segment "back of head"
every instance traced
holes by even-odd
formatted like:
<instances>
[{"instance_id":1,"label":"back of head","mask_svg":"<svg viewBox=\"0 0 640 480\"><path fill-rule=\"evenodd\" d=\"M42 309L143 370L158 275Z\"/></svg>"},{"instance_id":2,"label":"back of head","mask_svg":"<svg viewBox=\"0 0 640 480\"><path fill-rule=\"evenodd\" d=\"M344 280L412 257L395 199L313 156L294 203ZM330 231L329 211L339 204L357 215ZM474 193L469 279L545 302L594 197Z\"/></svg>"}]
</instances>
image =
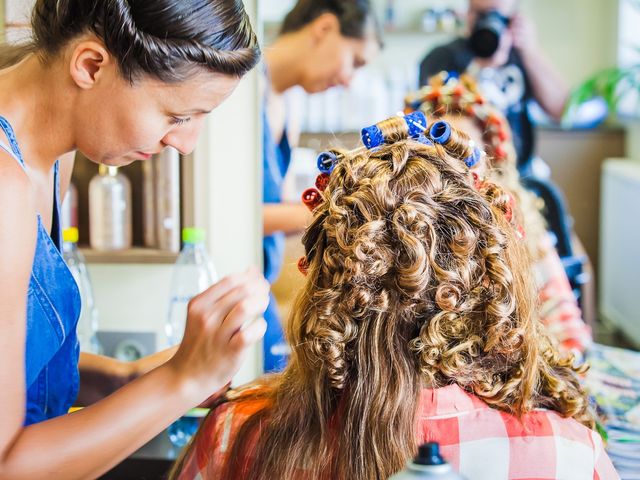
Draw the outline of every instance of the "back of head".
<instances>
[{"instance_id":1,"label":"back of head","mask_svg":"<svg viewBox=\"0 0 640 480\"><path fill-rule=\"evenodd\" d=\"M260 54L257 39L253 31L241 0L37 0L32 15L32 26L36 50L46 59L55 56L73 39L83 34L95 34L117 60L123 76L133 81L143 75L169 82L180 81L199 68L227 75L242 76L256 65Z\"/></svg>"},{"instance_id":2,"label":"back of head","mask_svg":"<svg viewBox=\"0 0 640 480\"><path fill-rule=\"evenodd\" d=\"M547 232L546 223L541 213L542 205L538 198L522 186L517 168L517 156L508 122L502 113L488 102L479 90L477 83L471 76L464 74L458 78L444 71L428 79L428 83L418 91L408 95L405 100L405 110L409 112L418 110L431 117L441 118L455 122L461 118L469 120L482 138L483 147L485 151L486 172L489 179L507 190L516 197L522 214L522 221L526 235L525 243L533 259L537 260L541 254L540 246L546 243Z\"/></svg>"},{"instance_id":3,"label":"back of head","mask_svg":"<svg viewBox=\"0 0 640 480\"><path fill-rule=\"evenodd\" d=\"M228 478L294 478L302 469L309 478L389 478L415 453L417 404L422 387L436 388L455 383L496 408L519 415L541 406L585 420L586 404L568 359L560 359L538 328L534 307L535 289L530 281L527 254L510 219L510 204L500 188L487 182L477 189L464 160L470 156L469 136L454 130L447 146L410 138L402 118L393 118L377 125L386 143L377 148L335 153L336 162L314 212L314 218L303 239L306 255L302 265L308 277L286 328L292 351L290 363L274 389L273 406L248 421L235 441L230 458L247 458L241 453L247 438L259 428L261 434L250 471L237 472L231 459Z\"/></svg>"},{"instance_id":4,"label":"back of head","mask_svg":"<svg viewBox=\"0 0 640 480\"><path fill-rule=\"evenodd\" d=\"M297 31L309 24L324 13L333 13L339 21L341 34L347 37L364 39L370 29L374 29L380 43L382 42L378 24L370 0L298 0L295 6L285 17L281 30L283 34Z\"/></svg>"}]
</instances>

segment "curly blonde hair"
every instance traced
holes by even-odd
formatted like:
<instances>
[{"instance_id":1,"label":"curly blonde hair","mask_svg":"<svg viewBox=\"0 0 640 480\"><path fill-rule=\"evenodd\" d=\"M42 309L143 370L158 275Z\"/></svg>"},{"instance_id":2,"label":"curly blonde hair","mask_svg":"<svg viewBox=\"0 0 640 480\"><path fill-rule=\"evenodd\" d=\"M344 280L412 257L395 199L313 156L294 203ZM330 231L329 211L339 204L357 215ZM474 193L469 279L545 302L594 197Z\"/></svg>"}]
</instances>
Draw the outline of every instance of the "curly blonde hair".
<instances>
[{"instance_id":1,"label":"curly blonde hair","mask_svg":"<svg viewBox=\"0 0 640 480\"><path fill-rule=\"evenodd\" d=\"M547 225L542 213L545 202L522 186L517 168L517 156L508 122L500 111L488 103L481 93L474 78L467 74L461 75L459 79L450 77L446 71L429 78L429 83L416 92L406 96L405 103L405 112L419 110L430 116L437 118L453 118L460 117L469 119L481 133L486 154L487 175L489 180L500 185L507 190L515 197L522 215L520 219L526 233L525 243L533 260L538 260L546 254L547 236Z\"/></svg>"},{"instance_id":2,"label":"curly blonde hair","mask_svg":"<svg viewBox=\"0 0 640 480\"><path fill-rule=\"evenodd\" d=\"M342 152L303 239L308 267L306 282L285 330L292 349L290 363L282 374L271 378L270 405L247 420L235 438L223 478L292 479L305 472L305 478L383 479L400 470L416 450L416 416L420 389L456 383L494 407L520 416L536 407L546 407L591 426L586 399L569 358L561 358L543 333L534 315L535 289L529 277L528 255L507 217L509 208L499 187L486 183L479 192L461 157L451 155L456 149L409 140L400 128L386 136L396 140L375 150ZM252 464L245 464L248 446L258 436Z\"/></svg>"}]
</instances>

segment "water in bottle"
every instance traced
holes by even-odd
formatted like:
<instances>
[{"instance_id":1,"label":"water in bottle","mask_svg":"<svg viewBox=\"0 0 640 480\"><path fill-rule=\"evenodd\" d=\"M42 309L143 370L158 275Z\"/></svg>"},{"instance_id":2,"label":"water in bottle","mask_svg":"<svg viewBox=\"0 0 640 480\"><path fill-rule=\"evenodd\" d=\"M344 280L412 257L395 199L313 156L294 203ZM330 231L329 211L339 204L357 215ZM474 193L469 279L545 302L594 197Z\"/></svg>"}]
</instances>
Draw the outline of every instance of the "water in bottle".
<instances>
[{"instance_id":1,"label":"water in bottle","mask_svg":"<svg viewBox=\"0 0 640 480\"><path fill-rule=\"evenodd\" d=\"M77 333L81 350L87 352L98 354L101 353L101 349L100 344L97 338L98 322L98 313L95 306L92 287L85 259L77 245L79 235L77 227L71 227L63 230L63 257L77 284L80 292L81 300L81 311L77 327Z\"/></svg>"},{"instance_id":2,"label":"water in bottle","mask_svg":"<svg viewBox=\"0 0 640 480\"><path fill-rule=\"evenodd\" d=\"M212 262L205 247L205 233L202 229L185 228L182 233L182 238L184 246L177 259L172 276L170 300L166 328L166 339L169 346L179 344L183 336L186 323L188 303L195 296L210 287L218 278ZM167 430L170 441L175 447L180 448L184 447L195 433L201 420L201 411L196 410L197 415L192 411L175 421Z\"/></svg>"},{"instance_id":3,"label":"water in bottle","mask_svg":"<svg viewBox=\"0 0 640 480\"><path fill-rule=\"evenodd\" d=\"M193 297L207 289L218 279L212 262L205 247L205 233L203 229L185 228L182 234L184 247L180 253L174 267L171 284L170 300L167 321L165 329L167 342L169 346L180 343L185 329L188 303Z\"/></svg>"}]
</instances>

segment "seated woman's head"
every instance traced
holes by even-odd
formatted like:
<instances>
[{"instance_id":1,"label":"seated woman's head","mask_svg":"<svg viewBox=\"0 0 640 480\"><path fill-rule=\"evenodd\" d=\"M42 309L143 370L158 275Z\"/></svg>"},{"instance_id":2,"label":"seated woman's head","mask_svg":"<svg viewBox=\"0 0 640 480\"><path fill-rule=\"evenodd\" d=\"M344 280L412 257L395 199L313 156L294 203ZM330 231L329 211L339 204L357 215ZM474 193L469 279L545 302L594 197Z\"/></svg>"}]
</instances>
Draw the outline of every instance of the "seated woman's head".
<instances>
[{"instance_id":1,"label":"seated woman's head","mask_svg":"<svg viewBox=\"0 0 640 480\"><path fill-rule=\"evenodd\" d=\"M233 443L225 478L293 478L302 470L311 478L385 478L400 469L416 449L416 418L421 390L456 384L496 408L519 416L541 406L589 423L585 400L568 359L561 359L538 328L534 307L535 291L530 279L527 255L513 220L512 205L499 187L484 181L478 188L465 162L473 153L467 135L454 129L445 147L421 135L410 139L407 121L397 116L374 127L383 141L373 147L324 155L319 163L328 173L318 178L319 191L307 192L307 200L314 208L314 218L303 239L306 255L299 264L307 278L285 329L293 352L285 372L271 379L270 403L246 422ZM251 462L246 465L248 439L260 435Z\"/></svg>"},{"instance_id":2,"label":"seated woman's head","mask_svg":"<svg viewBox=\"0 0 640 480\"><path fill-rule=\"evenodd\" d=\"M466 73L459 77L453 76L446 72L442 72L429 79L428 83L418 91L408 95L405 100L405 112L419 110L431 118L445 121L468 134L485 152L481 160L471 170L477 177L486 178L504 188L515 197L522 215L521 222L526 232L525 242L533 259L537 260L542 253L540 247L547 235L546 224L540 212L543 206L538 198L522 186L516 164L517 156L510 127L507 120L500 111L487 102L474 79Z\"/></svg>"}]
</instances>

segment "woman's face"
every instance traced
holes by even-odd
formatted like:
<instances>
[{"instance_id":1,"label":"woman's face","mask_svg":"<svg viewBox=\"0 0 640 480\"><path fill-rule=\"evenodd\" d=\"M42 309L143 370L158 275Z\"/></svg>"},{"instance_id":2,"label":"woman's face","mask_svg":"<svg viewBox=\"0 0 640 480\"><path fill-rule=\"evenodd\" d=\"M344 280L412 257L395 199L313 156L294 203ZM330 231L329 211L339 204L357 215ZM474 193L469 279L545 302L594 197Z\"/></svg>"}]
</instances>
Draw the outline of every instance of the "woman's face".
<instances>
[{"instance_id":1,"label":"woman's face","mask_svg":"<svg viewBox=\"0 0 640 480\"><path fill-rule=\"evenodd\" d=\"M185 155L193 151L207 114L222 103L234 90L239 82L239 78L202 71L195 73L186 81L169 84L150 78L141 79L132 85L121 76L117 68L105 68L90 89L82 89L75 99L74 110L76 148L94 162L116 166L123 166L138 160L147 160L168 146L173 147Z\"/></svg>"},{"instance_id":2,"label":"woman's face","mask_svg":"<svg viewBox=\"0 0 640 480\"><path fill-rule=\"evenodd\" d=\"M322 92L334 86L349 86L357 69L371 62L380 50L379 44L373 31L369 33L363 38L353 38L342 35L338 29L333 29L320 38L306 57L306 61L303 66L300 84L308 94Z\"/></svg>"}]
</instances>

